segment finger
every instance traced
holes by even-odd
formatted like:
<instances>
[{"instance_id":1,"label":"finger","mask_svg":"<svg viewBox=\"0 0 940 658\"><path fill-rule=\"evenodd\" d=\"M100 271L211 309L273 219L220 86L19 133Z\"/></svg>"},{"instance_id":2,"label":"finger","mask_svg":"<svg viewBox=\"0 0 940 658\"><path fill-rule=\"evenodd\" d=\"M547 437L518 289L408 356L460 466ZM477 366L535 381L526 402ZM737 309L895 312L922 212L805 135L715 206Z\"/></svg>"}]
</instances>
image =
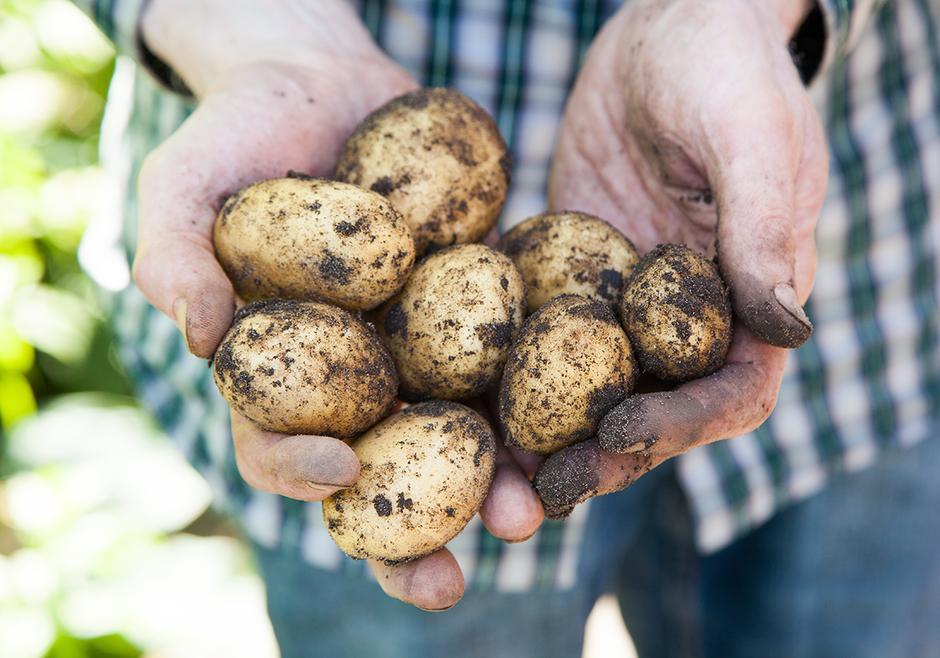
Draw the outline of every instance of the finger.
<instances>
[{"instance_id":1,"label":"finger","mask_svg":"<svg viewBox=\"0 0 940 658\"><path fill-rule=\"evenodd\" d=\"M785 350L773 347L755 338L746 328L738 326L725 365L713 375L683 384L673 391L659 392L631 396L615 408L601 421L598 432L599 443L604 449L615 453L642 452L670 457L703 443L739 435L755 428L765 420L774 407L787 354Z\"/></svg>"},{"instance_id":2,"label":"finger","mask_svg":"<svg viewBox=\"0 0 940 658\"><path fill-rule=\"evenodd\" d=\"M794 235L796 179L802 155L803 135L785 98L780 93L766 92L753 103L745 103L713 131L712 156L706 166L718 206L718 252L721 271L730 285L735 311L747 326L763 341L781 347L798 347L812 334L812 326L801 305L801 298L796 294L794 269L796 246Z\"/></svg>"},{"instance_id":3,"label":"finger","mask_svg":"<svg viewBox=\"0 0 940 658\"><path fill-rule=\"evenodd\" d=\"M786 358L786 351L760 341L744 327L737 327L726 365L713 375L684 384L673 391L634 395L619 405L602 420L596 439L570 447L550 457L538 471L534 483L549 518L557 518L566 514L578 503L590 497L620 490L655 466L694 447L747 432L755 428L767 418L774 406Z\"/></svg>"},{"instance_id":4,"label":"finger","mask_svg":"<svg viewBox=\"0 0 940 658\"><path fill-rule=\"evenodd\" d=\"M502 441L497 441L496 470L492 484L480 510L480 515L486 529L494 536L509 542L518 542L527 539L533 535L544 520L544 514L541 502L526 475Z\"/></svg>"},{"instance_id":5,"label":"finger","mask_svg":"<svg viewBox=\"0 0 940 658\"><path fill-rule=\"evenodd\" d=\"M514 446L508 446L507 448L518 466L522 469L522 470L530 481L544 460L544 456L535 454L521 449Z\"/></svg>"},{"instance_id":6,"label":"finger","mask_svg":"<svg viewBox=\"0 0 940 658\"><path fill-rule=\"evenodd\" d=\"M239 414L232 412L231 421L237 466L244 480L256 489L304 501L319 501L355 483L359 474L359 463L352 449L345 442L329 437L302 435L286 435L263 430Z\"/></svg>"},{"instance_id":7,"label":"finger","mask_svg":"<svg viewBox=\"0 0 940 658\"><path fill-rule=\"evenodd\" d=\"M153 305L172 319L185 338L189 351L202 358L211 358L231 323L235 308L234 292L230 282L215 258L214 251L208 239L200 234L188 233L168 233L150 240L140 240L134 262L134 280L141 292Z\"/></svg>"},{"instance_id":8,"label":"finger","mask_svg":"<svg viewBox=\"0 0 940 658\"><path fill-rule=\"evenodd\" d=\"M453 607L462 598L465 588L463 575L453 555L446 549L442 548L432 554L408 563L392 565L376 561L369 561L369 566L377 581L387 595L427 611L442 611Z\"/></svg>"},{"instance_id":9,"label":"finger","mask_svg":"<svg viewBox=\"0 0 940 658\"><path fill-rule=\"evenodd\" d=\"M621 490L658 464L650 454L638 454L614 455L603 450L595 438L561 450L549 457L535 475L534 485L543 503L546 517L552 519L562 519L569 515L576 505L592 497Z\"/></svg>"}]
</instances>

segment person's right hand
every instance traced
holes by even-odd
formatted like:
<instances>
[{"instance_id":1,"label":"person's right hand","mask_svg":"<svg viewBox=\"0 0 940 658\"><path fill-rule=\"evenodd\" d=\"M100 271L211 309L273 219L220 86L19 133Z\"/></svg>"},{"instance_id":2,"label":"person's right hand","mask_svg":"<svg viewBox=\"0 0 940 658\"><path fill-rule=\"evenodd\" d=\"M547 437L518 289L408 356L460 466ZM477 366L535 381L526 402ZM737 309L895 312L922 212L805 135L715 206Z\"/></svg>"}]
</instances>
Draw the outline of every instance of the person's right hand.
<instances>
[{"instance_id":1,"label":"person's right hand","mask_svg":"<svg viewBox=\"0 0 940 658\"><path fill-rule=\"evenodd\" d=\"M265 3L254 0L153 0L142 21L144 43L178 73L198 98L198 107L180 129L145 160L139 178L139 227L133 279L148 300L177 323L192 354L209 359L232 322L236 301L233 288L215 257L211 236L214 219L225 198L246 184L295 170L314 176L330 176L345 139L368 113L397 95L417 87L417 83L378 49L348 4L340 0ZM305 501L318 501L355 482L360 468L354 453L345 442L328 437L290 436L264 431L234 412L231 424L238 467L245 480L255 488ZM463 577L451 553L443 549L429 556L401 566L371 565L378 581L389 595L425 609L445 609L455 604L463 594ZM542 519L542 507L511 459L503 459L483 515L486 526L503 539L519 540L533 533Z\"/></svg>"}]
</instances>

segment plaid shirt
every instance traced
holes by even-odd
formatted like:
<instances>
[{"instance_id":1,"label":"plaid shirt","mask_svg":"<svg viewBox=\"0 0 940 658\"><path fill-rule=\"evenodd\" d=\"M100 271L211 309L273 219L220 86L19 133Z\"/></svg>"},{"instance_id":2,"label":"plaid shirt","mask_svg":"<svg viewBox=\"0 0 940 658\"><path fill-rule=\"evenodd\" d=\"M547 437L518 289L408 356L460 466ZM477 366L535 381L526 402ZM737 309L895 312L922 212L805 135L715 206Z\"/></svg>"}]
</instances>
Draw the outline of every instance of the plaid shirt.
<instances>
[{"instance_id":1,"label":"plaid shirt","mask_svg":"<svg viewBox=\"0 0 940 658\"><path fill-rule=\"evenodd\" d=\"M832 157L828 196L817 229L819 264L815 288L806 309L816 328L811 340L790 356L777 407L768 422L751 434L700 448L680 457L677 471L695 516L697 543L703 552L716 551L786 506L819 491L834 474L869 467L885 452L917 443L935 431L940 403L937 294L940 217L940 9L931 0L899 0L883 3L854 0L825 0L822 5L828 31L824 64L809 88L828 130ZM548 165L563 104L587 46L619 2L593 0L361 0L362 18L385 51L427 85L453 85L474 98L493 114L514 155L513 186L502 221L504 227L544 209ZM132 286L115 296L113 313L123 359L137 383L141 398L213 487L220 502L241 519L249 536L267 547L278 546L322 567L364 574L363 565L343 557L322 526L320 507L256 492L243 483L235 467L225 404L216 392L205 364L187 353L174 324L152 309ZM488 535L477 519L450 545L473 586L513 591L570 587L574 580L588 503L563 522L548 522L529 542L507 545ZM135 201L132 182L146 153L175 130L193 108L189 100L164 89L143 69L124 57L117 66L103 132L102 157L126 190L124 254L129 259L134 241ZM124 53L141 58L135 36L140 0L100 0L84 6Z\"/></svg>"}]
</instances>

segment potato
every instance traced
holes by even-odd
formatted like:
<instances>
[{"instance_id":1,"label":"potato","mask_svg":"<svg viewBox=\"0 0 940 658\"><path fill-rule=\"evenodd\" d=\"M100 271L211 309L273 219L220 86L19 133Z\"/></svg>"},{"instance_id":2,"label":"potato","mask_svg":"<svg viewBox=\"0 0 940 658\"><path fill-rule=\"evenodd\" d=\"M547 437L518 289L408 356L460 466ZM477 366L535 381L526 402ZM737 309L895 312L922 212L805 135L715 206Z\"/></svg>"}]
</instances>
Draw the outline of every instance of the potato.
<instances>
[{"instance_id":1,"label":"potato","mask_svg":"<svg viewBox=\"0 0 940 658\"><path fill-rule=\"evenodd\" d=\"M401 289L410 272L415 258L414 243L407 225L389 201L378 194L339 182L297 177L266 180L247 186L231 196L222 207L214 226L213 239L218 259L240 296L247 300L271 297L327 301L349 310L372 309Z\"/></svg>"},{"instance_id":2,"label":"potato","mask_svg":"<svg viewBox=\"0 0 940 658\"><path fill-rule=\"evenodd\" d=\"M576 212L542 213L524 221L503 235L496 248L511 257L522 274L528 289L528 312L532 313L558 295L567 293L583 295L609 304L614 308L619 304L624 284L639 258L634 245L619 231L604 220L588 214Z\"/></svg>"},{"instance_id":3,"label":"potato","mask_svg":"<svg viewBox=\"0 0 940 658\"><path fill-rule=\"evenodd\" d=\"M633 345L641 370L666 381L681 382L705 376L717 370L724 362L732 336L731 315L729 295L717 267L710 261L685 246L666 244L659 246L641 259L626 286L620 307L621 318Z\"/></svg>"},{"instance_id":4,"label":"potato","mask_svg":"<svg viewBox=\"0 0 940 658\"><path fill-rule=\"evenodd\" d=\"M419 255L432 246L438 247L479 241L494 227L503 205L509 184L511 158L495 124L489 115L475 103L455 90L437 88L419 90L397 97L367 117L345 144L336 169L336 178L377 192L388 198L401 212L413 232Z\"/></svg>"},{"instance_id":5,"label":"potato","mask_svg":"<svg viewBox=\"0 0 940 658\"><path fill-rule=\"evenodd\" d=\"M325 303L265 300L251 303L237 312L233 323L216 352L213 363L214 378L219 391L233 409L265 429L290 434L310 434L349 438L370 427L385 416L395 402L398 382L391 359L371 328L352 314Z\"/></svg>"},{"instance_id":6,"label":"potato","mask_svg":"<svg viewBox=\"0 0 940 658\"><path fill-rule=\"evenodd\" d=\"M608 304L577 295L560 295L540 309L526 321L519 339L513 347L503 375L499 397L499 416L507 443L534 453L546 455L593 436L601 419L630 393L634 382L635 368L630 343Z\"/></svg>"},{"instance_id":7,"label":"potato","mask_svg":"<svg viewBox=\"0 0 940 658\"><path fill-rule=\"evenodd\" d=\"M382 560L388 563L405 562L431 553L443 546L462 530L482 505L495 473L495 437L487 422L471 409L453 402L433 401L409 407L381 422L357 440L352 446L361 464L360 477L354 486L338 492L323 502L323 517L330 534L340 549L353 558Z\"/></svg>"},{"instance_id":8,"label":"potato","mask_svg":"<svg viewBox=\"0 0 940 658\"><path fill-rule=\"evenodd\" d=\"M376 328L393 359L401 381L401 395L406 400L441 399L463 399L477 396L498 382L512 343L523 323L525 303L525 287L521 275L508 257L482 245L460 245L436 252L419 263L402 291L383 306L376 316Z\"/></svg>"}]
</instances>

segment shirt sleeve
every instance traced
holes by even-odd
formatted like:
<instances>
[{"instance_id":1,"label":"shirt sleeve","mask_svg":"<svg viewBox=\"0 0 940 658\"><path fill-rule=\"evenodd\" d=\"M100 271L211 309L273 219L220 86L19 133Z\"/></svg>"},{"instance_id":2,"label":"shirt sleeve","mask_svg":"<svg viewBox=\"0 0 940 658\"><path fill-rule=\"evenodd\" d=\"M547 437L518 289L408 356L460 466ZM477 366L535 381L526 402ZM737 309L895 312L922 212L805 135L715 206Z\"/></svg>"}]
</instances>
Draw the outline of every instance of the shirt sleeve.
<instances>
[{"instance_id":1,"label":"shirt sleeve","mask_svg":"<svg viewBox=\"0 0 940 658\"><path fill-rule=\"evenodd\" d=\"M886 0L817 0L824 20L826 31L826 42L822 57L820 69L824 71L830 67L833 63L845 57L855 45L873 13L888 1Z\"/></svg>"}]
</instances>

